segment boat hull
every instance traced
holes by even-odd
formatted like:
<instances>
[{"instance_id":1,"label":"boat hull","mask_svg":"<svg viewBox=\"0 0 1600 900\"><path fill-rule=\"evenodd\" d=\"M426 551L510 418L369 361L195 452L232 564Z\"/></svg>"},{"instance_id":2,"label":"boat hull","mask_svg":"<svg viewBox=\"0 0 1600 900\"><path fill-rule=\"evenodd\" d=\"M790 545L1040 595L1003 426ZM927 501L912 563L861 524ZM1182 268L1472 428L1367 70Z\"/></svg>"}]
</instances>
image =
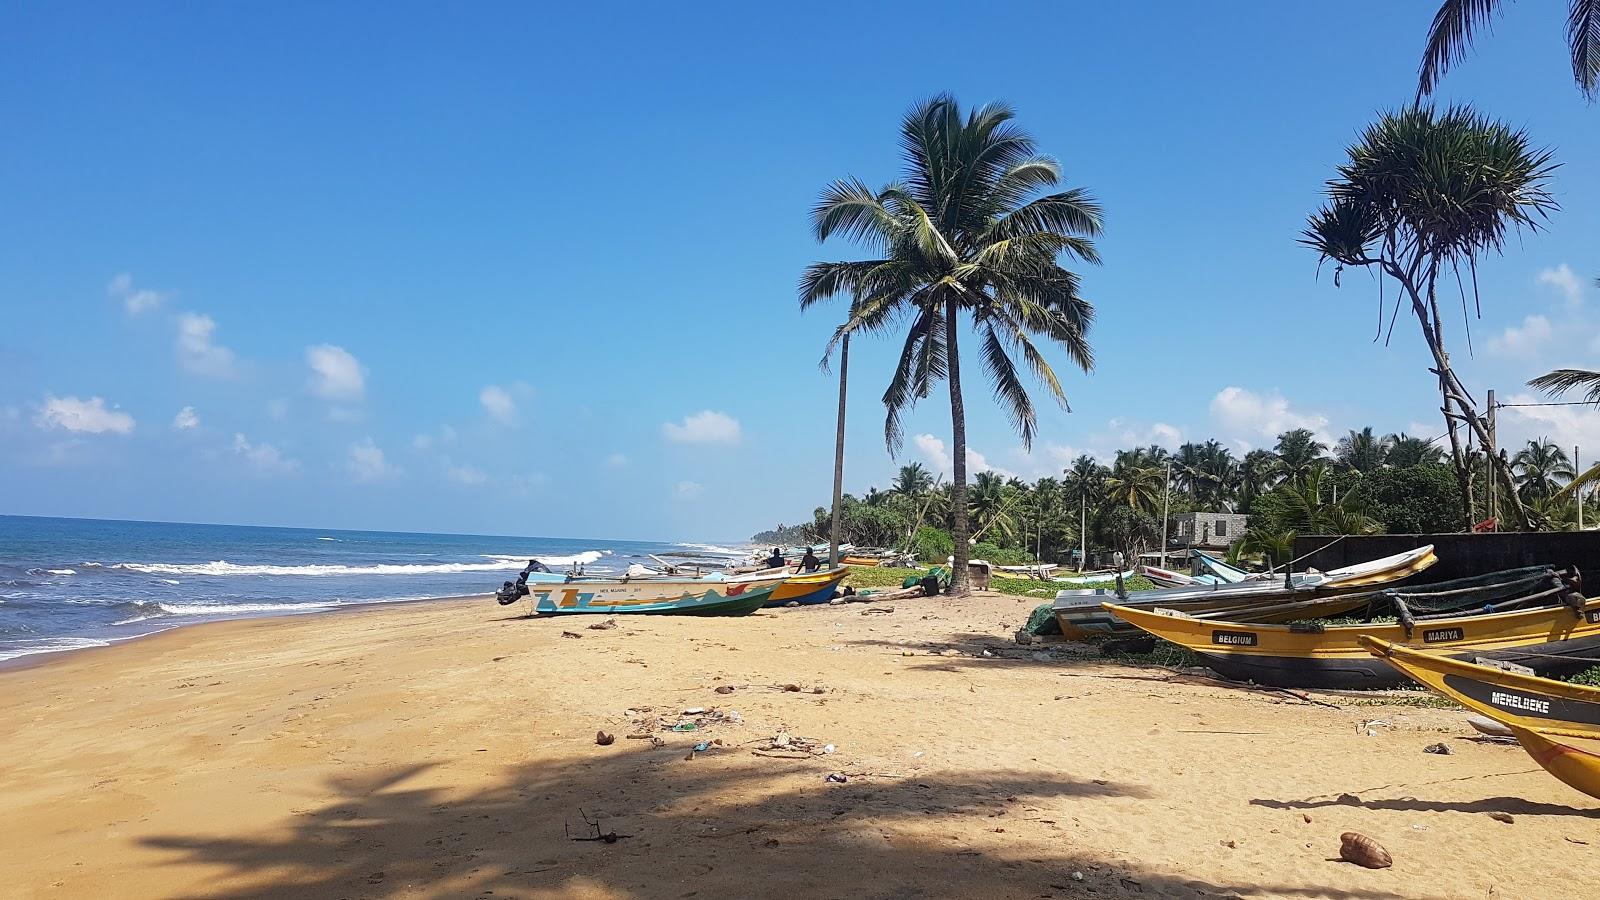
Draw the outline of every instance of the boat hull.
<instances>
[{"instance_id":1,"label":"boat hull","mask_svg":"<svg viewBox=\"0 0 1600 900\"><path fill-rule=\"evenodd\" d=\"M842 567L834 570L788 576L775 590L765 605L769 607L784 607L791 603L802 605L813 605L825 603L832 599L841 583L849 574L849 569Z\"/></svg>"},{"instance_id":2,"label":"boat hull","mask_svg":"<svg viewBox=\"0 0 1600 900\"><path fill-rule=\"evenodd\" d=\"M1530 757L1550 774L1576 790L1600 799L1600 689L1498 670L1369 638L1362 643L1374 655L1384 657L1416 682L1508 727Z\"/></svg>"},{"instance_id":3,"label":"boat hull","mask_svg":"<svg viewBox=\"0 0 1600 900\"><path fill-rule=\"evenodd\" d=\"M715 584L703 582L671 582L642 580L629 582L575 582L567 584L530 584L529 596L534 605L534 612L541 615L608 614L739 616L751 614L768 602L777 585Z\"/></svg>"},{"instance_id":4,"label":"boat hull","mask_svg":"<svg viewBox=\"0 0 1600 900\"><path fill-rule=\"evenodd\" d=\"M1556 675L1579 671L1600 659L1600 599L1588 601L1582 614L1563 604L1489 614L1453 616L1418 620L1409 634L1401 624L1363 624L1328 627L1318 631L1280 625L1196 619L1116 606L1113 611L1143 630L1195 652L1214 670L1232 679L1282 687L1355 689L1387 687L1405 683L1405 674L1367 650L1361 639L1374 638L1463 658L1484 657L1518 663L1542 673Z\"/></svg>"}]
</instances>

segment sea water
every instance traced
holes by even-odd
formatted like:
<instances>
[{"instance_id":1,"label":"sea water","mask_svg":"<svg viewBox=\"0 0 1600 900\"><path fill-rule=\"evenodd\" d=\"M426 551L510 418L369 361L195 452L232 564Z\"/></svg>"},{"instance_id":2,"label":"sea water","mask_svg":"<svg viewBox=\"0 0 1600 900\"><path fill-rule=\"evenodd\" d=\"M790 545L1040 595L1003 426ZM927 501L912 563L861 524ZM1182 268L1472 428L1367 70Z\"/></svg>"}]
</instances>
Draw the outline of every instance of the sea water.
<instances>
[{"instance_id":1,"label":"sea water","mask_svg":"<svg viewBox=\"0 0 1600 900\"><path fill-rule=\"evenodd\" d=\"M742 548L715 545L506 536L406 533L0 516L0 660L31 654L96 646L191 622L223 618L311 612L350 604L489 594L535 557L557 572L581 565L590 574L622 573L631 564L655 565L651 554L698 552L710 560L743 558Z\"/></svg>"}]
</instances>

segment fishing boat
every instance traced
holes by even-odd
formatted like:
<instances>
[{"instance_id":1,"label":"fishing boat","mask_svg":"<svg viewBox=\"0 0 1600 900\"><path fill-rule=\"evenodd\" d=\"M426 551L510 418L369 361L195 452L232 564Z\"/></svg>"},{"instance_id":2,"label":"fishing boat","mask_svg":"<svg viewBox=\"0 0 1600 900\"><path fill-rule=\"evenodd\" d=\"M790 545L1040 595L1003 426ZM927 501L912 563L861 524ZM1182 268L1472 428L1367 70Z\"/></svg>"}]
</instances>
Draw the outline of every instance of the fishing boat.
<instances>
[{"instance_id":1,"label":"fishing boat","mask_svg":"<svg viewBox=\"0 0 1600 900\"><path fill-rule=\"evenodd\" d=\"M1133 568L1119 573L1115 571L1089 572L1073 576L1057 576L1050 579L1052 582L1078 585L1101 584L1107 584L1114 583L1119 576L1125 579L1130 578L1137 574Z\"/></svg>"},{"instance_id":2,"label":"fishing boat","mask_svg":"<svg viewBox=\"0 0 1600 900\"><path fill-rule=\"evenodd\" d=\"M1438 561L1430 544L1421 548L1324 573L1314 572L1287 574L1268 581L1248 581L1235 584L1199 584L1133 592L1119 599L1103 588L1059 591L1053 605L1064 635L1075 637L1134 633L1137 629L1103 608L1105 602L1142 609L1168 608L1190 613L1237 610L1256 604L1280 606L1287 599L1325 598L1354 592L1357 588L1396 582L1428 568ZM1319 615L1335 615L1368 602L1359 598L1345 605L1336 601L1325 605ZM1282 617L1270 621L1290 621Z\"/></svg>"},{"instance_id":3,"label":"fishing boat","mask_svg":"<svg viewBox=\"0 0 1600 900\"><path fill-rule=\"evenodd\" d=\"M601 580L584 577L559 581L539 580L532 576L525 580L506 583L496 595L500 605L511 605L526 595L532 604L532 614L545 615L574 614L652 614L723 616L749 615L766 604L783 581L770 579L756 583L711 582L695 579L657 579Z\"/></svg>"},{"instance_id":4,"label":"fishing boat","mask_svg":"<svg viewBox=\"0 0 1600 900\"><path fill-rule=\"evenodd\" d=\"M1401 622L1334 625L1309 622L1278 624L1231 621L1215 615L1191 616L1169 610L1143 610L1107 604L1108 611L1148 632L1197 653L1208 667L1229 678L1281 687L1354 689L1388 687L1406 682L1405 675L1367 651L1361 642L1364 636L1425 647L1434 652L1508 660L1551 674L1576 671L1600 661L1600 598L1585 601L1558 578L1553 588L1542 577L1536 582L1525 578L1510 596L1493 599L1507 591L1500 585L1438 595L1412 594L1414 604L1433 598L1456 607L1455 611L1416 615L1395 591L1383 598L1400 603Z\"/></svg>"},{"instance_id":5,"label":"fishing boat","mask_svg":"<svg viewBox=\"0 0 1600 900\"><path fill-rule=\"evenodd\" d=\"M1208 575L1195 576L1151 565L1144 565L1140 567L1139 573L1161 588L1184 587L1198 585L1214 585L1224 583L1222 580Z\"/></svg>"},{"instance_id":6,"label":"fishing boat","mask_svg":"<svg viewBox=\"0 0 1600 900\"><path fill-rule=\"evenodd\" d=\"M1362 639L1364 647L1419 683L1468 708L1506 726L1533 760L1556 778L1591 797L1600 798L1600 689L1528 675L1401 646L1371 636Z\"/></svg>"},{"instance_id":7,"label":"fishing boat","mask_svg":"<svg viewBox=\"0 0 1600 900\"><path fill-rule=\"evenodd\" d=\"M834 569L802 574L788 574L776 588L765 606L772 607L783 607L793 603L801 605L812 605L825 603L833 598L843 580L849 575L849 569L843 565Z\"/></svg>"}]
</instances>

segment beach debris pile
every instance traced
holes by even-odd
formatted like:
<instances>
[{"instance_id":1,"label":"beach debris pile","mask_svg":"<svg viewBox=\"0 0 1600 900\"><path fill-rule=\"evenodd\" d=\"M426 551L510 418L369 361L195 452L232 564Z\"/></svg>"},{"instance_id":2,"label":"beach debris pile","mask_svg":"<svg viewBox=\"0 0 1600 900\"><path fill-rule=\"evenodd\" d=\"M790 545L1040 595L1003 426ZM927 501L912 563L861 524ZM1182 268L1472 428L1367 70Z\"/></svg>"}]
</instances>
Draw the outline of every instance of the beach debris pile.
<instances>
[{"instance_id":1,"label":"beach debris pile","mask_svg":"<svg viewBox=\"0 0 1600 900\"><path fill-rule=\"evenodd\" d=\"M836 751L835 745L812 738L791 735L785 732L778 732L755 747L752 751L755 755L774 758L799 759L807 759L831 754Z\"/></svg>"}]
</instances>

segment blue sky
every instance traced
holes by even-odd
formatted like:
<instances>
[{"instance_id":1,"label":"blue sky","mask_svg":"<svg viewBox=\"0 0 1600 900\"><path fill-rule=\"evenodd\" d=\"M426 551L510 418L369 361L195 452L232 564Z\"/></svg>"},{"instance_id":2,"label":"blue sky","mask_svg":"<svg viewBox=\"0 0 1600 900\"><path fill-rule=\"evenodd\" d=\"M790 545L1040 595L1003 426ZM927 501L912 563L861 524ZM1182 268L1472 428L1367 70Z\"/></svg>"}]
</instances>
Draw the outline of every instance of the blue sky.
<instances>
[{"instance_id":1,"label":"blue sky","mask_svg":"<svg viewBox=\"0 0 1600 900\"><path fill-rule=\"evenodd\" d=\"M896 122L913 101L947 89L969 104L1004 98L1074 184L1092 189L1108 210L1102 266L1084 274L1097 311L1095 372L1066 377L1072 414L1041 404L1041 440L1025 455L979 379L969 378L970 441L979 464L1030 477L1056 472L1076 452L1216 436L1243 450L1299 424L1333 436L1355 426L1439 434L1437 405L1414 321L1402 320L1389 347L1372 343L1377 296L1361 274L1337 290L1294 239L1345 145L1378 111L1409 101L1430 4L1351 3L1334 18L1308 4L1164 5L1121 16L1113 5L1022 4L576 7L307 4L127 7L56 3L13 5L0 41L0 310L0 512L615 538L726 539L806 517L830 492L834 385L815 365L839 310L796 311L795 282L807 262L860 255L848 244L815 245L806 213L825 182L849 174L879 184L897 175ZM1564 162L1553 187L1565 210L1480 269L1484 308L1470 360L1457 325L1456 362L1473 386L1518 395L1526 378L1560 364L1593 365L1600 346L1600 113L1575 90L1565 61L1563 3L1516 3L1442 90L1526 129ZM883 446L881 395L896 345L868 340L854 347L846 489L886 484L895 466ZM1600 414L1553 407L1502 415L1511 437L1547 434L1600 459ZM909 419L903 459L947 464L948 405L929 400Z\"/></svg>"}]
</instances>

